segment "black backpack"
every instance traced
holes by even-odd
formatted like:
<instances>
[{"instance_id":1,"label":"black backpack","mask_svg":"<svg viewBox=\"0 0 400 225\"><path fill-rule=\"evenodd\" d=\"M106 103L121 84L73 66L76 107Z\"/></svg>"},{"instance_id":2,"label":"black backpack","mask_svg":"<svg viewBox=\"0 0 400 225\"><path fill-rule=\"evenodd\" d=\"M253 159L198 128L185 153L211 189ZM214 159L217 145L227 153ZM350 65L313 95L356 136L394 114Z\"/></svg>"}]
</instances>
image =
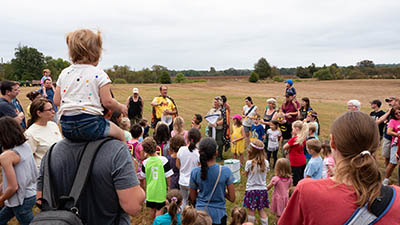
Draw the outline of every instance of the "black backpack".
<instances>
[{"instance_id":1,"label":"black backpack","mask_svg":"<svg viewBox=\"0 0 400 225\"><path fill-rule=\"evenodd\" d=\"M77 203L90 175L93 162L97 152L105 142L112 140L111 138L102 139L87 143L83 152L79 165L69 196L61 196L58 202L55 202L54 194L52 188L50 168L51 153L55 144L50 149L44 163L43 187L42 198L38 199L42 201L41 207L42 211L32 220L31 225L82 225L84 224L79 216L79 210L77 207Z\"/></svg>"}]
</instances>

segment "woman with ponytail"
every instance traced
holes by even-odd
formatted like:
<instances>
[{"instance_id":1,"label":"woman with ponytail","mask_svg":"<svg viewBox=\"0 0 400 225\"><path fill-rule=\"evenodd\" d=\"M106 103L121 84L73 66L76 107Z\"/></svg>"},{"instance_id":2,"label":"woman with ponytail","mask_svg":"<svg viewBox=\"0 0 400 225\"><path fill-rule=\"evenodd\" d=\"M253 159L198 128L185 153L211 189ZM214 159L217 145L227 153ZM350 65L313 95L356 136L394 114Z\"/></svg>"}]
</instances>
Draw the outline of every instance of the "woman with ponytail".
<instances>
[{"instance_id":1,"label":"woman with ponytail","mask_svg":"<svg viewBox=\"0 0 400 225\"><path fill-rule=\"evenodd\" d=\"M210 215L214 224L219 224L226 225L227 221L226 206L225 198L232 202L235 202L235 189L233 183L233 176L231 171L228 167L220 165L216 163L217 149L217 144L213 138L204 138L199 144L200 159L201 167L197 167L192 170L190 178L190 198L194 203L196 200L196 208L199 210L204 210Z\"/></svg>"},{"instance_id":2,"label":"woman with ponytail","mask_svg":"<svg viewBox=\"0 0 400 225\"><path fill-rule=\"evenodd\" d=\"M361 112L347 112L335 120L331 127L330 144L336 163L336 174L330 179L322 179L318 180L308 179L301 181L294 191L284 212L277 224L348 224L351 218L351 224L398 224L400 220L400 203L399 198L400 188L396 186L386 187L382 187L382 176L379 171L375 156L379 143L380 134L376 122L366 114ZM353 221L359 218L366 219L366 216L378 217L372 223L369 221ZM366 213L359 217L355 216L357 210ZM376 213L377 204L383 213ZM393 195L386 195L388 188ZM389 204L381 204L384 202L389 202ZM320 212L315 211L317 208Z\"/></svg>"},{"instance_id":3,"label":"woman with ponytail","mask_svg":"<svg viewBox=\"0 0 400 225\"><path fill-rule=\"evenodd\" d=\"M295 121L292 125L292 131L293 137L288 141L289 142L282 147L289 152L289 159L293 175L293 185L296 186L299 181L304 178L304 172L306 165L306 159L304 153L304 148L308 133L308 127L307 123L300 121Z\"/></svg>"},{"instance_id":4,"label":"woman with ponytail","mask_svg":"<svg viewBox=\"0 0 400 225\"><path fill-rule=\"evenodd\" d=\"M201 138L201 134L199 130L195 128L189 129L188 136L189 144L186 146L182 146L177 153L176 166L179 170L180 176L179 174L179 179L178 183L183 197L183 202L182 209L188 204L189 194L189 189L190 173L194 168L199 166L200 158L199 151L196 146Z\"/></svg>"},{"instance_id":5,"label":"woman with ponytail","mask_svg":"<svg viewBox=\"0 0 400 225\"><path fill-rule=\"evenodd\" d=\"M181 218L180 207L182 203L182 196L179 190L175 189L171 189L167 194L167 202L166 206L168 210L168 212L160 216L156 217L153 223L153 225L181 225Z\"/></svg>"}]
</instances>

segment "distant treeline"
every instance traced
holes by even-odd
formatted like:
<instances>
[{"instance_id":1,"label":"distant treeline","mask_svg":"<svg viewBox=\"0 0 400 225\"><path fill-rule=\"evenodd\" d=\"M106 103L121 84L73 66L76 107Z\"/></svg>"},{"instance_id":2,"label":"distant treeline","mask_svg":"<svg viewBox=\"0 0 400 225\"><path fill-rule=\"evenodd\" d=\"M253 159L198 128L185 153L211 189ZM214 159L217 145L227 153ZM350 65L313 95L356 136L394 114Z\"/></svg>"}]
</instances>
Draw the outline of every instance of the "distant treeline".
<instances>
[{"instance_id":1,"label":"distant treeline","mask_svg":"<svg viewBox=\"0 0 400 225\"><path fill-rule=\"evenodd\" d=\"M161 65L155 65L150 68L146 68L137 71L133 70L128 66L123 66L115 65L111 68L104 70L115 83L169 83L173 80L176 82L186 82L185 77L229 76L248 76L253 73L253 77L260 79L268 79L281 80L280 75L295 75L300 78L315 78L321 80L346 79L357 79L374 78L393 79L400 78L400 64L374 64L373 61L367 60L360 61L354 66L341 67L334 63L329 66L318 67L313 63L306 67L279 68L275 66L271 66L265 58L260 58L254 65L254 69L239 69L231 68L223 70L216 70L213 66L208 70L170 70L166 67ZM42 69L49 68L52 72L52 76L55 81L62 70L71 64L62 58L54 59L50 56L46 56L34 48L26 46L18 46L15 50L15 57L10 62L0 63L0 79L5 79L21 81L30 80L39 80L42 76ZM175 76L175 80L170 78Z\"/></svg>"}]
</instances>

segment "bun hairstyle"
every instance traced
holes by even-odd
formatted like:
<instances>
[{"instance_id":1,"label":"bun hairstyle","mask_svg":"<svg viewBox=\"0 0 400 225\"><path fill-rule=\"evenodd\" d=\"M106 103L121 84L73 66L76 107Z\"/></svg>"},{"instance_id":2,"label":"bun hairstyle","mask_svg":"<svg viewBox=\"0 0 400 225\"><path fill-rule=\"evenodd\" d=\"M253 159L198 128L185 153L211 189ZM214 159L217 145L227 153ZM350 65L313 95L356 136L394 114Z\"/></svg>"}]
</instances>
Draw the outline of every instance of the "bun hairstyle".
<instances>
[{"instance_id":1,"label":"bun hairstyle","mask_svg":"<svg viewBox=\"0 0 400 225\"><path fill-rule=\"evenodd\" d=\"M232 209L231 214L231 221L230 225L239 225L243 224L246 220L247 216L247 212L246 211L243 207L236 206Z\"/></svg>"},{"instance_id":2,"label":"bun hairstyle","mask_svg":"<svg viewBox=\"0 0 400 225\"><path fill-rule=\"evenodd\" d=\"M191 206L186 206L182 213L182 217L181 224L184 225L212 225L212 220L210 216L204 211L201 211L196 209Z\"/></svg>"},{"instance_id":3,"label":"bun hairstyle","mask_svg":"<svg viewBox=\"0 0 400 225\"><path fill-rule=\"evenodd\" d=\"M199 129L195 128L191 128L188 133L189 146L188 147L189 151L191 152L196 148L196 144L200 141L201 137L201 133L200 133Z\"/></svg>"},{"instance_id":4,"label":"bun hairstyle","mask_svg":"<svg viewBox=\"0 0 400 225\"><path fill-rule=\"evenodd\" d=\"M304 122L297 120L292 124L293 130L296 128L300 129L300 131L297 135L297 138L295 142L295 146L297 144L301 144L307 139L308 133L308 124Z\"/></svg>"},{"instance_id":5,"label":"bun hairstyle","mask_svg":"<svg viewBox=\"0 0 400 225\"><path fill-rule=\"evenodd\" d=\"M213 138L207 137L200 141L199 146L200 159L201 169L201 178L202 180L206 180L207 179L207 175L208 167L207 162L211 160L215 157L217 149L217 144L215 140Z\"/></svg>"},{"instance_id":6,"label":"bun hairstyle","mask_svg":"<svg viewBox=\"0 0 400 225\"><path fill-rule=\"evenodd\" d=\"M101 56L102 48L102 41L101 34L99 31L96 33L88 29L82 29L72 32L68 33L66 38L66 42L69 50L69 54L71 61L75 64L97 64Z\"/></svg>"},{"instance_id":7,"label":"bun hairstyle","mask_svg":"<svg viewBox=\"0 0 400 225\"><path fill-rule=\"evenodd\" d=\"M258 166L260 171L263 173L264 173L267 168L265 161L266 160L265 155L264 147L265 147L263 142L257 139L255 140L254 140L250 143L249 160L253 160L251 162L251 169L249 169L253 172L255 167Z\"/></svg>"},{"instance_id":8,"label":"bun hairstyle","mask_svg":"<svg viewBox=\"0 0 400 225\"><path fill-rule=\"evenodd\" d=\"M171 218L171 225L178 225L177 214L179 210L179 206L181 205L183 197L178 189L173 189L168 192L166 197L169 203L168 212Z\"/></svg>"},{"instance_id":9,"label":"bun hairstyle","mask_svg":"<svg viewBox=\"0 0 400 225\"><path fill-rule=\"evenodd\" d=\"M357 201L354 203L361 207L368 203L369 210L373 201L379 196L382 182L382 177L378 169L375 157L373 155L376 151L379 144L379 138L380 136L376 122L368 115L362 112L347 112L336 119L331 126L332 143L332 148L339 152L343 159L337 161L335 179L341 182L350 181L357 195Z\"/></svg>"}]
</instances>

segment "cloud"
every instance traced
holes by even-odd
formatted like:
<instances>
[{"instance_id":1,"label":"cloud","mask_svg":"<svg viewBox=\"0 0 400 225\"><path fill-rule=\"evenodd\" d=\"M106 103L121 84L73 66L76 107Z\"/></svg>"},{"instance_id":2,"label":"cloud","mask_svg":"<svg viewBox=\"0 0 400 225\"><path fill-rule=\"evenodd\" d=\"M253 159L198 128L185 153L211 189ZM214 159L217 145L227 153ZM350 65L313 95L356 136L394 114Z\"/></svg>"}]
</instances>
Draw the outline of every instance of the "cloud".
<instances>
[{"instance_id":1,"label":"cloud","mask_svg":"<svg viewBox=\"0 0 400 225\"><path fill-rule=\"evenodd\" d=\"M336 63L340 65L354 64L363 59L370 59L377 63L392 63L397 61L399 49L398 38L400 32L400 28L397 24L399 17L400 2L395 0L380 1L364 0L343 0L329 1L307 0L288 0L284 1L256 0L245 1L231 0L214 0L192 1L183 0L117 1L82 1L72 0L67 2L49 1L18 1L6 0L0 9L0 26L2 30L0 37L0 56L8 60L13 59L14 49L19 43L33 47L50 56L68 59L65 34L79 28L99 29L103 34L105 49L100 66L107 68L115 64L128 65L135 69L139 69L157 64L164 65L171 69L208 69L211 65L218 69L235 68L252 68L254 63L261 57L265 57L270 63L279 67L308 65L313 62L318 65Z\"/></svg>"}]
</instances>

